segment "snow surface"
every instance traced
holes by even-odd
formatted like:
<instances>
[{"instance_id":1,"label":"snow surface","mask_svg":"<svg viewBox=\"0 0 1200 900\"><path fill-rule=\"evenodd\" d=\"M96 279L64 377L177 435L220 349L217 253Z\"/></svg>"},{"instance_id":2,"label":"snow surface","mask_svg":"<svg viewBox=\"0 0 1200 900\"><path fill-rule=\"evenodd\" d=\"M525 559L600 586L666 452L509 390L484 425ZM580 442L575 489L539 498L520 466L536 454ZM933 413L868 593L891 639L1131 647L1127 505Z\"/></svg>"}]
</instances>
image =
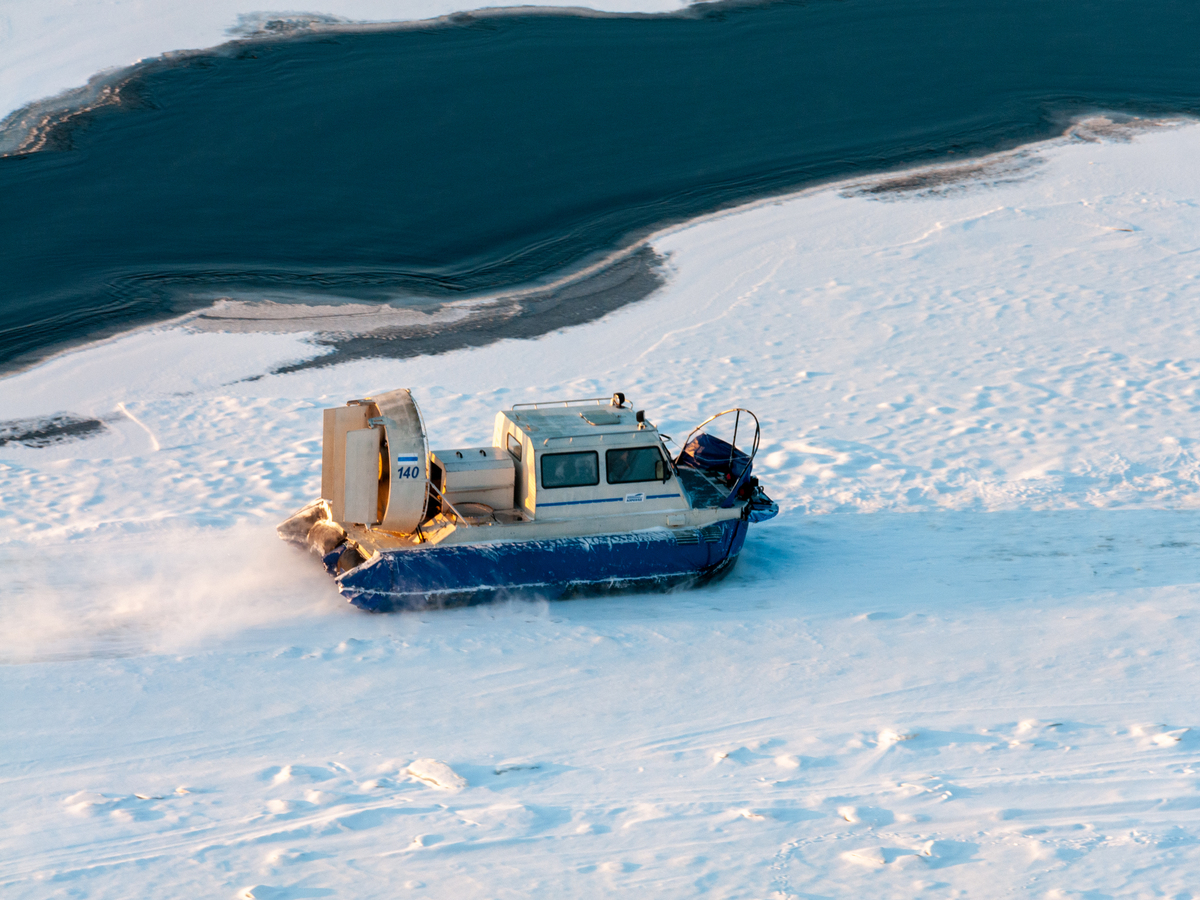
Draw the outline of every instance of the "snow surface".
<instances>
[{"instance_id":1,"label":"snow surface","mask_svg":"<svg viewBox=\"0 0 1200 900\"><path fill-rule=\"evenodd\" d=\"M973 167L966 179L925 174L833 186L711 217L654 238L673 268L668 286L647 300L580 327L432 358L361 362L276 376L262 373L317 352L301 335L197 333L162 324L61 355L0 382L0 421L70 413L106 423L98 437L41 448L0 447L0 557L5 575L0 628L0 889L6 897L918 897L1193 897L1200 864L1200 557L1197 336L1200 126L1178 125L1100 141L1062 140ZM273 525L318 492L320 408L398 385L415 388L435 447L487 441L495 409L516 401L623 391L676 438L707 413L739 403L757 410L765 428L759 475L784 512L755 528L731 577L701 590L553 603L525 600L452 611L370 617L342 603L316 561L276 540Z\"/></svg>"},{"instance_id":2,"label":"snow surface","mask_svg":"<svg viewBox=\"0 0 1200 900\"><path fill-rule=\"evenodd\" d=\"M475 0L322 0L319 9L305 11L287 10L261 12L247 8L246 0L210 0L185 4L175 0L55 0L51 3L28 0L0 0L0 119L25 105L84 85L96 72L129 66L141 60L184 49L200 49L216 46L274 19L299 23L325 20L370 23L416 21L483 8L571 6L605 12L672 12L688 6L686 0L592 0L566 4L555 0L526 0L488 3Z\"/></svg>"}]
</instances>

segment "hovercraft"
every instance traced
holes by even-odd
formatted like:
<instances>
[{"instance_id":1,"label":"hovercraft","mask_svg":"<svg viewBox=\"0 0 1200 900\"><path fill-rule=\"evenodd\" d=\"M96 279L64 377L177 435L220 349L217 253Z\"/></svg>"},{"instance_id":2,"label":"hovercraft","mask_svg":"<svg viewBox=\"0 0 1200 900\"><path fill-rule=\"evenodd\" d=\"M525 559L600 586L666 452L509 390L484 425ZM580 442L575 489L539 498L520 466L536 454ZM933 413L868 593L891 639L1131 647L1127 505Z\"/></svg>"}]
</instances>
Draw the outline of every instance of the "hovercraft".
<instances>
[{"instance_id":1,"label":"hovercraft","mask_svg":"<svg viewBox=\"0 0 1200 900\"><path fill-rule=\"evenodd\" d=\"M746 408L725 409L696 426L674 458L654 424L619 393L611 397L519 404L496 414L491 446L429 451L422 417L409 389L400 389L324 410L320 497L277 527L281 537L319 555L342 595L358 608L380 612L466 605L518 594L558 598L577 594L625 590L657 590L706 582L725 574L736 562L750 523L768 520L779 512L751 472L761 435L757 418ZM704 430L715 420L732 416L733 441L725 441ZM739 450L736 436L752 433L752 437Z\"/></svg>"}]
</instances>

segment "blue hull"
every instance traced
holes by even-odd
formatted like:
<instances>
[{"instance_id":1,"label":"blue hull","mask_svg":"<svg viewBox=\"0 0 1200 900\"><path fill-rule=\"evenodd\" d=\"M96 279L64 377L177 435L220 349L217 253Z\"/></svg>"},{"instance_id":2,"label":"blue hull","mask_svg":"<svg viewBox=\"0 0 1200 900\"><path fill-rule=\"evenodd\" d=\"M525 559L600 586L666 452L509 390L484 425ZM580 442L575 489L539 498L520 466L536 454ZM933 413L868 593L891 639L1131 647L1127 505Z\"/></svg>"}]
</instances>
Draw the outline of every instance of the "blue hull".
<instances>
[{"instance_id":1,"label":"blue hull","mask_svg":"<svg viewBox=\"0 0 1200 900\"><path fill-rule=\"evenodd\" d=\"M685 537L665 530L536 541L423 547L385 552L337 577L338 589L355 607L378 612L438 608L486 602L511 594L534 594L552 598L618 590L658 590L717 578L733 566L744 542L748 525L746 519L725 520ZM338 550L326 557L326 566L336 572Z\"/></svg>"}]
</instances>

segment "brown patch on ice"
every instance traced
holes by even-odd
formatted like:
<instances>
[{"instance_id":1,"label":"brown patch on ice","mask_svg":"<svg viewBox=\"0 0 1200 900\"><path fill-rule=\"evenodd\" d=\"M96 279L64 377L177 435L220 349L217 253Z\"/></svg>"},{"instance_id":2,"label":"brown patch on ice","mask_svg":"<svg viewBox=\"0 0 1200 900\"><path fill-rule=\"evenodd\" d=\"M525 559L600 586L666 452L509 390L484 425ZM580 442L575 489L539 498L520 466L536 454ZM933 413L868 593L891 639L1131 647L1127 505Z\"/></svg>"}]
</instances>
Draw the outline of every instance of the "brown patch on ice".
<instances>
[{"instance_id":1,"label":"brown patch on ice","mask_svg":"<svg viewBox=\"0 0 1200 900\"><path fill-rule=\"evenodd\" d=\"M1066 132L1066 138L1091 142L1128 143L1144 132L1181 127L1189 121L1181 118L1173 119L1160 119L1113 115L1113 116L1098 115L1077 120Z\"/></svg>"},{"instance_id":2,"label":"brown patch on ice","mask_svg":"<svg viewBox=\"0 0 1200 900\"><path fill-rule=\"evenodd\" d=\"M1090 116L1074 120L1060 138L1012 152L1002 153L960 162L942 163L850 182L839 193L844 197L864 197L885 201L948 196L966 191L1022 182L1034 177L1044 160L1038 151L1044 147L1065 141L1110 142L1129 142L1145 132L1179 127L1190 121L1182 118L1158 119L1115 114Z\"/></svg>"},{"instance_id":3,"label":"brown patch on ice","mask_svg":"<svg viewBox=\"0 0 1200 900\"><path fill-rule=\"evenodd\" d=\"M910 170L894 175L886 175L851 183L840 192L842 197L865 197L881 200L892 200L946 196L969 189L1022 182L1031 178L1044 161L1033 152L1024 151L1016 153L961 163L942 164Z\"/></svg>"},{"instance_id":4,"label":"brown patch on ice","mask_svg":"<svg viewBox=\"0 0 1200 900\"><path fill-rule=\"evenodd\" d=\"M65 442L85 439L99 434L106 429L101 419L86 418L67 413L61 413L50 417L39 419L25 419L0 421L0 447L12 444L35 448L42 448Z\"/></svg>"},{"instance_id":5,"label":"brown patch on ice","mask_svg":"<svg viewBox=\"0 0 1200 900\"><path fill-rule=\"evenodd\" d=\"M526 339L596 319L648 296L664 284L663 258L644 244L632 252L576 276L545 287L516 293L418 307L375 304L316 305L223 299L208 309L194 313L176 323L184 328L209 332L237 332L312 333L312 343L331 352L279 368L277 373L324 367L356 359L377 358L410 358L489 344L502 339Z\"/></svg>"},{"instance_id":6,"label":"brown patch on ice","mask_svg":"<svg viewBox=\"0 0 1200 900\"><path fill-rule=\"evenodd\" d=\"M377 303L313 304L292 303L267 300L240 300L221 298L208 309L189 316L182 324L190 331L234 333L284 333L313 332L324 335L364 335L391 329L424 329L448 326L469 318L475 311L470 303L456 304L440 304L427 309L391 306ZM480 311L486 310L491 304L484 302L476 305Z\"/></svg>"}]
</instances>

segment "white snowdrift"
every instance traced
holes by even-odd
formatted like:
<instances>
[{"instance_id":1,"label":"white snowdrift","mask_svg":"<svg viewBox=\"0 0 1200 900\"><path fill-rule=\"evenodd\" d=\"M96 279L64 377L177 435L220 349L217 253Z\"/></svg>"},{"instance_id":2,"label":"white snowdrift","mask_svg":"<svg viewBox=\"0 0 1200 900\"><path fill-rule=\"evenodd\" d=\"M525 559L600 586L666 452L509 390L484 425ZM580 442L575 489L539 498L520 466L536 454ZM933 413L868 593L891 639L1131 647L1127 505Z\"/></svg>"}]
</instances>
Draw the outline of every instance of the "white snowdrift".
<instances>
[{"instance_id":1,"label":"white snowdrift","mask_svg":"<svg viewBox=\"0 0 1200 900\"><path fill-rule=\"evenodd\" d=\"M432 759L418 759L406 767L405 772L418 781L441 790L457 791L465 788L469 785L466 780L451 769L446 763Z\"/></svg>"},{"instance_id":2,"label":"white snowdrift","mask_svg":"<svg viewBox=\"0 0 1200 900\"><path fill-rule=\"evenodd\" d=\"M697 222L656 238L674 273L660 294L589 325L430 359L375 361L247 380L316 351L296 335L195 334L162 325L81 349L0 381L0 421L68 412L105 423L99 436L46 448L0 447L2 705L0 883L5 896L449 897L564 896L1179 896L1191 892L1200 857L1197 643L1200 639L1197 293L1200 127L1156 127L1129 141L1063 140L923 193L838 185ZM486 439L495 408L521 400L624 391L675 437L710 411L739 403L757 410L766 430L759 473L785 512L752 531L739 566L725 582L697 591L549 604L535 601L438 613L368 617L342 605L315 561L274 540L274 523L317 493L320 407L397 385L415 388L436 446ZM437 765L466 782L456 791L433 790L409 764Z\"/></svg>"}]
</instances>

